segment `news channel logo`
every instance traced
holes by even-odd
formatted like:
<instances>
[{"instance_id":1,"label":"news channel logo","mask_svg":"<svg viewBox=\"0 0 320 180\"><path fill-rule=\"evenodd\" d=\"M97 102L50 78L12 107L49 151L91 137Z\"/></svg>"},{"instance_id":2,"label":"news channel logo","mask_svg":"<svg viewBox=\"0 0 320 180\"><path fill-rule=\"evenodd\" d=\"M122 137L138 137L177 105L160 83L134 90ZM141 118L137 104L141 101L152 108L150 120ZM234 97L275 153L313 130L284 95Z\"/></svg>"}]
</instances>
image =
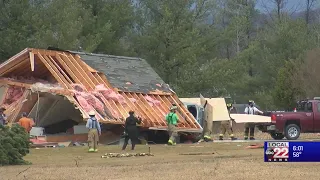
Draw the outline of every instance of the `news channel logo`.
<instances>
[{"instance_id":1,"label":"news channel logo","mask_svg":"<svg viewBox=\"0 0 320 180\"><path fill-rule=\"evenodd\" d=\"M289 142L267 142L267 145L265 153L266 157L267 155L268 162L287 162L289 157Z\"/></svg>"}]
</instances>

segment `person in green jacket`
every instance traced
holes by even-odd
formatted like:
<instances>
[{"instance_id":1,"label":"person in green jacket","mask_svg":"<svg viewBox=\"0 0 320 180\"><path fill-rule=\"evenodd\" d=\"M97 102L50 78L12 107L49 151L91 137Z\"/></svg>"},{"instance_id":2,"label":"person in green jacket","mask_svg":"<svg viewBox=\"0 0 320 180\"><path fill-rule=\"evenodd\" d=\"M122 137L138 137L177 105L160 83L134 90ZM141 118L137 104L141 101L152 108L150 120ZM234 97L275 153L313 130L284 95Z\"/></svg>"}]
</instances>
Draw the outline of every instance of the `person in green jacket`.
<instances>
[{"instance_id":1,"label":"person in green jacket","mask_svg":"<svg viewBox=\"0 0 320 180\"><path fill-rule=\"evenodd\" d=\"M168 125L168 130L169 136L168 145L176 145L176 139L177 135L178 135L176 130L176 126L179 121L177 114L176 115L177 106L172 106L170 109L170 114L169 112L166 116L166 120Z\"/></svg>"}]
</instances>

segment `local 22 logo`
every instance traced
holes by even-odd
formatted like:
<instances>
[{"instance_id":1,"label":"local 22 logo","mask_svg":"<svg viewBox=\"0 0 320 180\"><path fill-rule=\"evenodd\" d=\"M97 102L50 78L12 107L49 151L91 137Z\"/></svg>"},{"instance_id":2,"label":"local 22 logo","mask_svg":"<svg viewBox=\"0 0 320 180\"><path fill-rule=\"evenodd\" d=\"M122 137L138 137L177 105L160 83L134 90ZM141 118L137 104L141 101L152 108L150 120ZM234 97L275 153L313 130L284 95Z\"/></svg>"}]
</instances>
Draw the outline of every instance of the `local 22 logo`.
<instances>
[{"instance_id":1,"label":"local 22 logo","mask_svg":"<svg viewBox=\"0 0 320 180\"><path fill-rule=\"evenodd\" d=\"M266 154L269 160L270 159L276 159L287 158L289 157L288 153L289 155L289 151L287 147L278 147L274 148L268 148L265 153L266 153Z\"/></svg>"}]
</instances>

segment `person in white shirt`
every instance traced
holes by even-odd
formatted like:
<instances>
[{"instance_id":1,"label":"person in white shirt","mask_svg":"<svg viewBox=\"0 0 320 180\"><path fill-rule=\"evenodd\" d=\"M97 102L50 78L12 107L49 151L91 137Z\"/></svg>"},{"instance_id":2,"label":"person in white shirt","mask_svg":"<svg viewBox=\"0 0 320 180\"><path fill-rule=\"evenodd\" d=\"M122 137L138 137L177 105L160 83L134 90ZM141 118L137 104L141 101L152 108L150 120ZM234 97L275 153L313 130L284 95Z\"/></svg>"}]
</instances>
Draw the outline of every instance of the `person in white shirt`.
<instances>
[{"instance_id":1,"label":"person in white shirt","mask_svg":"<svg viewBox=\"0 0 320 180\"><path fill-rule=\"evenodd\" d=\"M255 140L254 135L255 128L255 124L253 123L245 123L244 139L247 140L248 140L248 137L250 133L250 140ZM249 106L245 108L245 109L244 113L247 114L253 115L258 114L263 114L263 112L259 110L259 109L254 106L254 101L250 100L249 100L248 104Z\"/></svg>"}]
</instances>

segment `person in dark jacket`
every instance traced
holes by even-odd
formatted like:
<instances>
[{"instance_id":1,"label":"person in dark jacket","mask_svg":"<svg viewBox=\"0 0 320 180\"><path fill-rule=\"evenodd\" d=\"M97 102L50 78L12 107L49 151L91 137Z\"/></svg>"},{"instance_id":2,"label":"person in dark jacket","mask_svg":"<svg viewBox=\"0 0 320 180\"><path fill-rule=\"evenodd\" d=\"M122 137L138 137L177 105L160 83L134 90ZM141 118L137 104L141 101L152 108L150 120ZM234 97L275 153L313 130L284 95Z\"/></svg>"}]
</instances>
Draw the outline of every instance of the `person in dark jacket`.
<instances>
[{"instance_id":1,"label":"person in dark jacket","mask_svg":"<svg viewBox=\"0 0 320 180\"><path fill-rule=\"evenodd\" d=\"M141 119L139 116L138 118L134 116L134 111L129 111L129 116L130 117L126 118L125 127L125 141L123 145L122 150L125 150L128 143L129 139L131 140L132 148L131 150L134 150L135 146L138 141L138 135L139 131L137 125L138 124L140 124L142 120Z\"/></svg>"}]
</instances>

